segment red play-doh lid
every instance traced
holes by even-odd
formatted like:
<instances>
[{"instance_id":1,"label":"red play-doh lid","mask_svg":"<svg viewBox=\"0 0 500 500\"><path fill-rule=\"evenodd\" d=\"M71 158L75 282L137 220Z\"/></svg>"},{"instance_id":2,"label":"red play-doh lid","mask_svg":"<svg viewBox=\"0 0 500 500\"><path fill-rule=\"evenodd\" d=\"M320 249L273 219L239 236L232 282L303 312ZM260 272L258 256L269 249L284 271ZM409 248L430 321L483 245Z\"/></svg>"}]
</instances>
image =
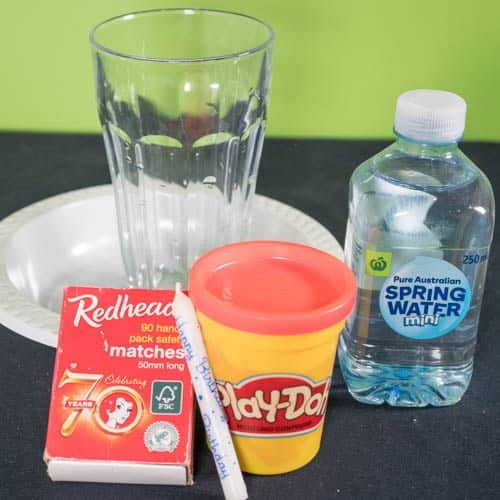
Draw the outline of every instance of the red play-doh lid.
<instances>
[{"instance_id":1,"label":"red play-doh lid","mask_svg":"<svg viewBox=\"0 0 500 500\"><path fill-rule=\"evenodd\" d=\"M293 243L273 241L251 241L226 245L205 254L192 266L189 277L189 293L197 310L213 320L232 328L256 333L275 334L296 334L322 330L344 320L354 308L356 292L356 281L354 275L342 261L331 255L311 247Z\"/></svg>"}]
</instances>

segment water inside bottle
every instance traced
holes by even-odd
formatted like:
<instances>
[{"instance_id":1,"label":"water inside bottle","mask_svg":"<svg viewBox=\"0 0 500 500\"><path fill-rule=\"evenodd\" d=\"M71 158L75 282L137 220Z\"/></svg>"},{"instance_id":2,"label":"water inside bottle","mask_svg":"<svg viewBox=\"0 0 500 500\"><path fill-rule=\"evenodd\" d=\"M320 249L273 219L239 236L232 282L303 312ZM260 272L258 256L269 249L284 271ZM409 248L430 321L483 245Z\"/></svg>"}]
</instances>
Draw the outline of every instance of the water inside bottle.
<instances>
[{"instance_id":1,"label":"water inside bottle","mask_svg":"<svg viewBox=\"0 0 500 500\"><path fill-rule=\"evenodd\" d=\"M348 264L352 267L359 280L357 312L349 318L340 342L339 357L345 379L353 396L360 401L377 404L382 402L402 406L449 405L461 399L470 381L476 337L492 227L490 204L483 174L460 153L450 158L425 158L402 154L393 146L392 151L361 166L353 177L345 253ZM391 252L392 269L397 269L421 255L447 261L463 272L472 288L472 300L465 318L451 333L431 339L418 340L400 335L388 326L381 313L379 305L380 291L387 277L369 276L364 272L366 249L374 249L378 252Z\"/></svg>"}]
</instances>

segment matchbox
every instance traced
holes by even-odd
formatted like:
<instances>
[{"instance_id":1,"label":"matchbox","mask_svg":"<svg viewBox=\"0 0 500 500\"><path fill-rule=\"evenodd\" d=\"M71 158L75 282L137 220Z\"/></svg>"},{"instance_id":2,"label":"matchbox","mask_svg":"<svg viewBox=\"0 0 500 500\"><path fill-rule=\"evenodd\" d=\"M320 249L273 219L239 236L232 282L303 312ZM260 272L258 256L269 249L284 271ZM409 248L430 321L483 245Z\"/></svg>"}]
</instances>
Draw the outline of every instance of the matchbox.
<instances>
[{"instance_id":1,"label":"matchbox","mask_svg":"<svg viewBox=\"0 0 500 500\"><path fill-rule=\"evenodd\" d=\"M44 456L51 480L192 485L193 407L193 393L184 353L172 312L173 291L160 290L113 289L70 287L65 290L62 308L60 330L54 371L47 438Z\"/></svg>"}]
</instances>

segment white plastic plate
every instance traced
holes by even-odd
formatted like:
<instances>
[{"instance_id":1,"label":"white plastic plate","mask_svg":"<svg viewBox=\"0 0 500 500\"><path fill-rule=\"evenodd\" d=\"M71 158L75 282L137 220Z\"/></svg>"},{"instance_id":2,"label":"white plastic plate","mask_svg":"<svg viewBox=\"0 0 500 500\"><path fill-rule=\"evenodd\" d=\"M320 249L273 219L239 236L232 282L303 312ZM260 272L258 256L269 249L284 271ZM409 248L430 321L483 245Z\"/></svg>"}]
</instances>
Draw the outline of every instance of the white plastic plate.
<instances>
[{"instance_id":1,"label":"white plastic plate","mask_svg":"<svg viewBox=\"0 0 500 500\"><path fill-rule=\"evenodd\" d=\"M110 287L123 287L127 286L121 259L115 217L115 209L111 185L105 185L69 192L37 202L14 213L0 222L0 322L16 333L54 347L57 342L60 303L64 286L79 285ZM342 248L329 231L316 221L300 211L280 202L260 195L255 196L251 239L270 239L297 242L313 246L343 259Z\"/></svg>"}]
</instances>

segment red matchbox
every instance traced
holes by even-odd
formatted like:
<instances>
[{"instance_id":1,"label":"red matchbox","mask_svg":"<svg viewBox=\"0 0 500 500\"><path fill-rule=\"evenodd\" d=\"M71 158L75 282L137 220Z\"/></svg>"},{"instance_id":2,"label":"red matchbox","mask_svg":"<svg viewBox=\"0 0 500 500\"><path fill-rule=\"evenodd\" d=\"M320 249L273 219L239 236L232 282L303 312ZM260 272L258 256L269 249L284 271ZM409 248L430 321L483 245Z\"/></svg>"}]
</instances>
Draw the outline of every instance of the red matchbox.
<instances>
[{"instance_id":1,"label":"red matchbox","mask_svg":"<svg viewBox=\"0 0 500 500\"><path fill-rule=\"evenodd\" d=\"M193 409L193 393L187 364L172 312L173 291L71 287L64 291L59 338L55 363L46 446L44 456L50 478L55 481L78 481L192 485Z\"/></svg>"}]
</instances>

